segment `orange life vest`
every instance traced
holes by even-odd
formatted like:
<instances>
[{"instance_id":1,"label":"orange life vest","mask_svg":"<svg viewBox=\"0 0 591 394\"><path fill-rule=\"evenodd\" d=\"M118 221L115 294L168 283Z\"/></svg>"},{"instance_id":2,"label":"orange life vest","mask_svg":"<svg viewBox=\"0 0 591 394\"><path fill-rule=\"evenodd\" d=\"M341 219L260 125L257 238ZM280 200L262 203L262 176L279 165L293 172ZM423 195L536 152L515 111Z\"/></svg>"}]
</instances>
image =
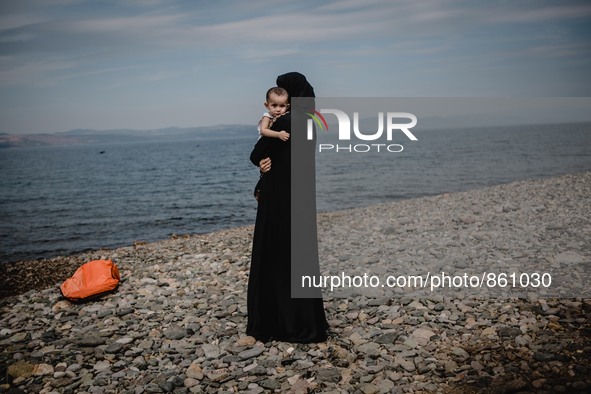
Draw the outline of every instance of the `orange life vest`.
<instances>
[{"instance_id":1,"label":"orange life vest","mask_svg":"<svg viewBox=\"0 0 591 394\"><path fill-rule=\"evenodd\" d=\"M75 301L98 295L113 290L117 287L120 280L120 275L117 267L111 260L95 260L87 263L78 268L74 275L66 280L60 287L62 294L67 298Z\"/></svg>"}]
</instances>

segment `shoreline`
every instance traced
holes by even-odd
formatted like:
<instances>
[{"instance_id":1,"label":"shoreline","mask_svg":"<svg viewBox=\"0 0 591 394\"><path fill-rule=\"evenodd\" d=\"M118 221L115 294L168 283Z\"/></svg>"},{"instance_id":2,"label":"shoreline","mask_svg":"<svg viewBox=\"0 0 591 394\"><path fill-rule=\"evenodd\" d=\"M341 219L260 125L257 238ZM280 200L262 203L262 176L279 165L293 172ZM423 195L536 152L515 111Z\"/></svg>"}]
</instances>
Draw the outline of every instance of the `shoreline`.
<instances>
[{"instance_id":1,"label":"shoreline","mask_svg":"<svg viewBox=\"0 0 591 394\"><path fill-rule=\"evenodd\" d=\"M71 255L28 260L21 260L2 264L6 269L0 280L0 300L17 296L29 292L55 288L59 293L59 284L71 276L83 264L93 260L111 259L119 266L118 260L124 260L130 258L134 255L145 255L150 251L166 248L170 249L181 248L183 243L203 243L207 244L209 239L217 240L232 235L238 232L252 239L252 233L254 225L249 226L235 227L209 233L180 235L165 239L152 242L136 241L131 245L109 249L107 248L75 253ZM154 260L151 256L146 262Z\"/></svg>"},{"instance_id":2,"label":"shoreline","mask_svg":"<svg viewBox=\"0 0 591 394\"><path fill-rule=\"evenodd\" d=\"M336 393L438 392L447 394L517 392L587 392L591 387L591 298L574 297L550 298L531 293L525 298L502 297L436 292L427 296L348 289L323 294L330 331L329 340L320 344L262 343L246 335L246 293L253 226L208 233L36 262L47 265L49 271L37 272L35 263L27 262L6 274L5 283L13 283L8 278L43 276L55 282L55 275L92 259L112 259L119 268L122 280L116 291L87 303L70 303L62 298L56 285L0 299L0 392L13 389L31 392L129 393L276 392L304 393L314 391ZM318 221L321 270L345 269L353 275L360 264L377 272L409 267L421 262L463 270L471 265L488 266L500 260L512 264L558 264L573 277L590 259L591 223L587 213L591 197L591 172L538 180L517 182L481 189L319 214ZM360 240L368 240L362 257L354 254Z\"/></svg>"},{"instance_id":3,"label":"shoreline","mask_svg":"<svg viewBox=\"0 0 591 394\"><path fill-rule=\"evenodd\" d=\"M239 235L246 238L251 242L254 224L245 226L223 229L208 233L172 235L170 238L149 242L139 240L130 245L113 248L100 248L82 252L75 252L70 255L35 259L21 260L2 264L4 272L0 279L0 300L32 291L44 290L64 281L74 273L82 264L95 259L113 259L117 265L117 259L109 256L132 256L137 251L141 256L141 249L149 249L176 248L175 243L207 242L209 238L223 241L224 237ZM413 198L381 203L364 207L322 212L317 213L320 248L322 249L323 232L332 236L330 227L339 226L346 228L350 219L357 223L364 222L363 217L369 215L374 218L382 210L394 210L398 207L415 206L422 201L432 201L436 199L447 199L452 196L450 203L459 203L453 199L464 195L468 196L480 194L486 195L492 191L505 188L509 189L526 185L540 185L570 178L581 179L585 182L591 182L591 172L583 172L551 177L529 179L469 190ZM453 219L465 222L468 226L478 220L473 213L467 210L465 216ZM515 209L515 202L509 204L509 209L499 201L500 209L511 210ZM414 219L406 217L397 224L405 226ZM343 245L330 245L328 249L334 249ZM390 221L394 222L400 218L389 216ZM385 232L393 231L390 223ZM368 233L362 236L372 237L376 234ZM459 202L466 204L467 198ZM591 256L586 256L589 261Z\"/></svg>"},{"instance_id":4,"label":"shoreline","mask_svg":"<svg viewBox=\"0 0 591 394\"><path fill-rule=\"evenodd\" d=\"M152 243L160 242L180 237L190 237L197 236L244 227L253 226L256 215L256 207L253 206L254 209L250 223L245 223L230 227L222 226L216 229L211 230L205 230L205 232L171 233L168 235L143 238L139 237L129 238L127 241L119 242L109 245L100 245L68 250L62 252L54 251L42 251L30 256L22 257L23 253L16 253L5 256L4 260L0 262L0 267L10 265L41 261L52 261L58 258L68 259L79 255L88 254L102 250L106 251L129 247L135 244ZM462 187L457 190L448 190L433 194L429 193L416 195L411 197L396 197L394 201L379 202L359 207L351 207L322 211L318 211L317 216L335 213L368 209L374 206L378 206L394 204L406 201L460 193L468 192L521 182L542 181L548 179L571 175L575 176L587 173L589 171L581 170L578 172L556 175L545 175L540 177L517 180L501 183L494 183L491 185L483 185L467 187ZM0 290L0 298L5 297ZM21 255L21 257L16 257L16 255Z\"/></svg>"}]
</instances>

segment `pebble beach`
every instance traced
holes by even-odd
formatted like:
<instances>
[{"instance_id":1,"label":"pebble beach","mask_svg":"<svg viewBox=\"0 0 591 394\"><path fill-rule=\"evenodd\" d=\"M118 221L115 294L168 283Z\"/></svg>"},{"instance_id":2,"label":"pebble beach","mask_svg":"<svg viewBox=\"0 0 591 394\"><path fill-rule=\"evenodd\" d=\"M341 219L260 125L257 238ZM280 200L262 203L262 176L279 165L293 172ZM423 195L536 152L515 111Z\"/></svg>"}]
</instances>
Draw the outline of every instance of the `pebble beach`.
<instances>
[{"instance_id":1,"label":"pebble beach","mask_svg":"<svg viewBox=\"0 0 591 394\"><path fill-rule=\"evenodd\" d=\"M510 292L493 289L454 289L418 292L410 288L363 287L322 290L331 335L325 343L303 344L276 342L261 343L246 335L246 292L253 227L241 227L208 234L179 236L153 243L135 242L132 246L111 250L99 250L65 257L3 264L0 290L0 392L23 393L321 393L591 393L591 299L588 273L591 267L591 172L524 181L457 193L444 194L343 211L320 213L317 219L322 274L331 275L342 271L354 276L369 272L378 277L420 271L456 273L473 270L474 274L495 268L529 273L542 268L557 274L557 288ZM58 286L82 264L95 259L111 259L119 268L122 280L116 291L89 302L73 303L62 298Z\"/></svg>"}]
</instances>

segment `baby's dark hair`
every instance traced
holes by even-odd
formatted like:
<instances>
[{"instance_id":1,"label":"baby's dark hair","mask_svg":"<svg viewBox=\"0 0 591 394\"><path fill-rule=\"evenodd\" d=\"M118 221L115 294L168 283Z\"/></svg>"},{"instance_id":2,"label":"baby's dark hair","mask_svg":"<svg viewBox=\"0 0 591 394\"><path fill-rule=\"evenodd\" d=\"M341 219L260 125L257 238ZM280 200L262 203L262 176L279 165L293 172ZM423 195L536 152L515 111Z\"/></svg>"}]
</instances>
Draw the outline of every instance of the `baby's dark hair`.
<instances>
[{"instance_id":1,"label":"baby's dark hair","mask_svg":"<svg viewBox=\"0 0 591 394\"><path fill-rule=\"evenodd\" d=\"M272 93L277 95L280 96L288 96L288 92L283 88L279 87L273 87L269 89L266 94L266 101L269 101L270 96Z\"/></svg>"}]
</instances>

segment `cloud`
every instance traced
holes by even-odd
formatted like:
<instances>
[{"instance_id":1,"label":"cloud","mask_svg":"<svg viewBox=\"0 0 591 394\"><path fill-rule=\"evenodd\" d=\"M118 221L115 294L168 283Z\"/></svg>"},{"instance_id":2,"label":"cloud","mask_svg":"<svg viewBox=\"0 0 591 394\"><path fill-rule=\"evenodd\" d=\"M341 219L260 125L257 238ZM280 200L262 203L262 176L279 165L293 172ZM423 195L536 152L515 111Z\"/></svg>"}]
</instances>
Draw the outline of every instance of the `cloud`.
<instances>
[{"instance_id":1,"label":"cloud","mask_svg":"<svg viewBox=\"0 0 591 394\"><path fill-rule=\"evenodd\" d=\"M0 37L0 43L18 42L23 41L28 41L34 38L34 35L30 33L17 33L19 34L7 35Z\"/></svg>"},{"instance_id":2,"label":"cloud","mask_svg":"<svg viewBox=\"0 0 591 394\"><path fill-rule=\"evenodd\" d=\"M534 57L553 58L561 60L571 57L584 58L587 62L591 62L591 46L585 43L580 43L562 42L564 43L559 43L547 45L540 45L532 46L524 50L501 53L501 55L516 57Z\"/></svg>"},{"instance_id":3,"label":"cloud","mask_svg":"<svg viewBox=\"0 0 591 394\"><path fill-rule=\"evenodd\" d=\"M90 18L68 22L62 25L65 30L74 33L109 33L118 34L122 32L128 34L138 33L150 35L163 29L168 29L172 28L181 22L187 16L180 14L165 14L161 15L155 15L125 16Z\"/></svg>"},{"instance_id":4,"label":"cloud","mask_svg":"<svg viewBox=\"0 0 591 394\"><path fill-rule=\"evenodd\" d=\"M36 14L28 13L15 13L9 14L0 15L0 31L3 31L21 28L47 21L47 17Z\"/></svg>"},{"instance_id":5,"label":"cloud","mask_svg":"<svg viewBox=\"0 0 591 394\"><path fill-rule=\"evenodd\" d=\"M169 71L157 70L159 71L151 72L147 73L141 76L141 79L148 82L154 82L173 78L177 77L182 74L181 72L177 71Z\"/></svg>"},{"instance_id":6,"label":"cloud","mask_svg":"<svg viewBox=\"0 0 591 394\"><path fill-rule=\"evenodd\" d=\"M47 77L57 72L61 72L72 69L78 66L78 63L72 61L67 59L53 58L32 60L14 65L11 68L5 67L0 68L0 86L6 86L39 84L45 86L53 84L57 81ZM11 57L11 63L14 63L14 58Z\"/></svg>"},{"instance_id":7,"label":"cloud","mask_svg":"<svg viewBox=\"0 0 591 394\"><path fill-rule=\"evenodd\" d=\"M510 9L491 17L490 22L513 23L534 23L558 21L567 19L572 20L591 17L591 5L587 4L574 4L572 5L564 4L559 6L541 6L533 9L530 7L526 9Z\"/></svg>"},{"instance_id":8,"label":"cloud","mask_svg":"<svg viewBox=\"0 0 591 394\"><path fill-rule=\"evenodd\" d=\"M353 90L368 95L381 95L393 90L429 94L454 94L463 88L476 93L484 86L499 92L513 84L500 76L511 76L523 86L545 86L544 81L551 79L555 87L570 80L589 80L589 71L581 71L591 58L589 30L583 25L591 17L591 5L583 1L558 2L554 0L519 1L429 0L401 2L378 0L277 1L272 4L264 0L218 2L167 0L123 0L115 2L89 2L77 0L21 0L0 2L0 87L10 94L21 88L33 97L37 87L43 87L35 97L48 97L48 92L59 94L63 102L79 103L77 92L96 91L91 99L100 100L106 109L114 96L130 98L139 108L150 88L174 98L189 97L195 91L217 90L212 86L240 86L242 99L268 75L296 69L314 76L325 85L321 89L344 94ZM344 79L352 82L347 86L337 85Z\"/></svg>"},{"instance_id":9,"label":"cloud","mask_svg":"<svg viewBox=\"0 0 591 394\"><path fill-rule=\"evenodd\" d=\"M210 10L203 13L197 8L180 12L175 9L157 7L143 14L113 15L113 10L97 14L90 11L77 15L76 19L60 14L49 13L43 18L22 14L14 28L0 33L0 49L3 53L18 56L25 70L3 70L2 84L8 83L7 75L17 75L9 82L13 84L41 84L43 69L50 78L57 68L40 66L49 53L53 57L76 58L81 66L92 67L93 62L109 59L117 64L136 60L139 65L146 56L151 56L158 51L169 53L176 51L210 51L208 61L216 58L254 63L260 63L275 58L296 55L311 51L324 43L327 49L337 40L359 41L379 38L378 23L387 29L389 22L376 7L368 6L361 9L357 5L354 12L345 12L341 4L341 12L321 7L314 13L306 6L289 13L273 13L273 8L261 3L267 11L266 15L256 14L235 19L232 14L224 18L208 18ZM34 78L23 77L25 71L34 72Z\"/></svg>"}]
</instances>

